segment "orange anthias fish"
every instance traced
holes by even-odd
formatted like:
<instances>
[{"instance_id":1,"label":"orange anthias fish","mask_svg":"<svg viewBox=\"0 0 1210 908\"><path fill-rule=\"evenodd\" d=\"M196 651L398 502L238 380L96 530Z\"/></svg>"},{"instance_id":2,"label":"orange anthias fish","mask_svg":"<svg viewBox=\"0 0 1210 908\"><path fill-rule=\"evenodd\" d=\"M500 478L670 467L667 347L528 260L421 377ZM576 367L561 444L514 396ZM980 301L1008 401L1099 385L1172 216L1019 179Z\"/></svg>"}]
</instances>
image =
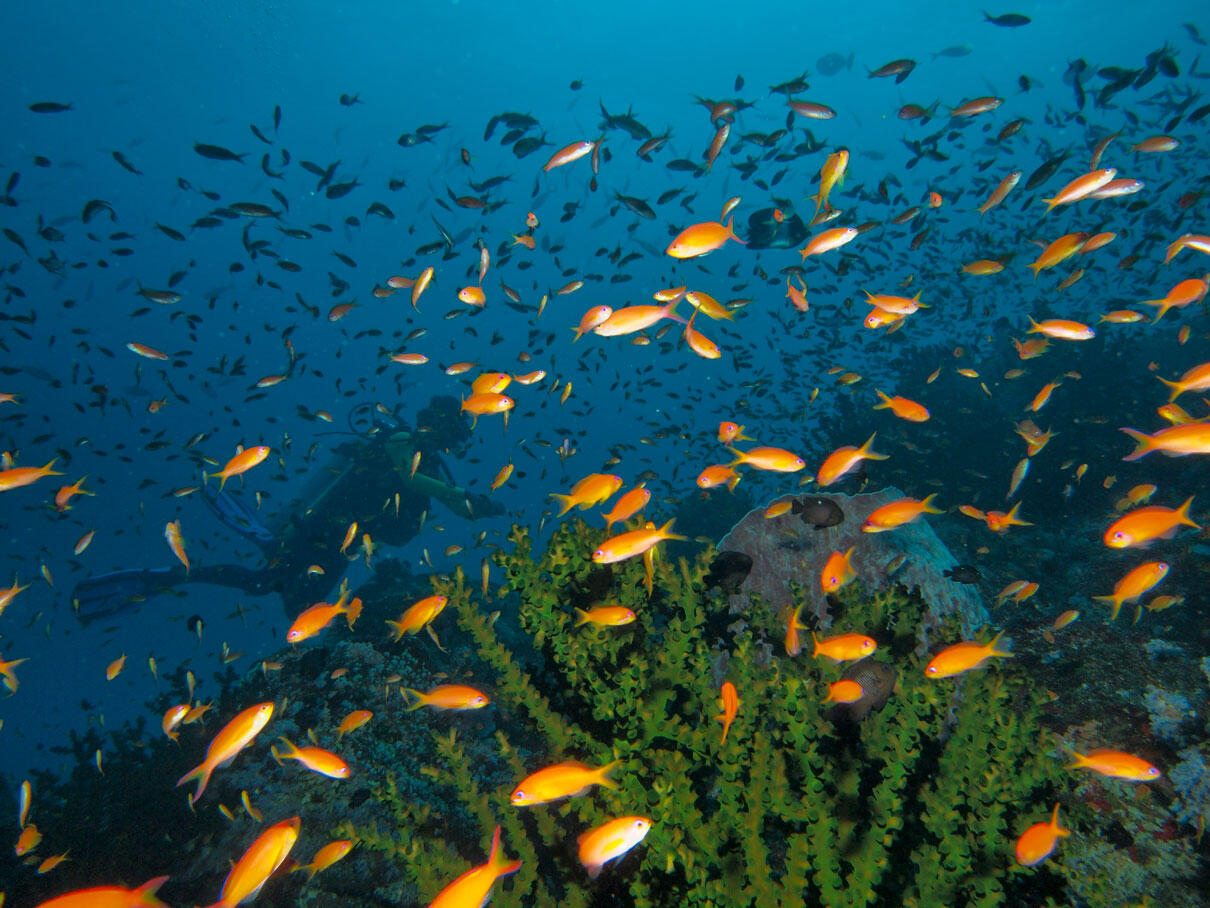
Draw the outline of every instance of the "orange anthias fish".
<instances>
[{"instance_id":1,"label":"orange anthias fish","mask_svg":"<svg viewBox=\"0 0 1210 908\"><path fill-rule=\"evenodd\" d=\"M430 904L429 908L482 908L489 900L493 886L498 879L514 872L520 868L521 860L507 861L504 857L500 844L501 827L497 826L494 833L487 863L469 869L444 888Z\"/></svg>"},{"instance_id":2,"label":"orange anthias fish","mask_svg":"<svg viewBox=\"0 0 1210 908\"><path fill-rule=\"evenodd\" d=\"M56 510L62 512L71 509L70 499L78 495L92 496L96 494L91 491L83 489L83 484L87 477L86 475L73 484L60 487L55 496L54 503Z\"/></svg>"},{"instance_id":3,"label":"orange anthias fish","mask_svg":"<svg viewBox=\"0 0 1210 908\"><path fill-rule=\"evenodd\" d=\"M929 420L931 413L922 405L909 399L899 396L891 397L876 389L876 393L880 397L882 402L875 405L873 409L889 409L898 417L907 421L916 422L924 422Z\"/></svg>"},{"instance_id":4,"label":"orange anthias fish","mask_svg":"<svg viewBox=\"0 0 1210 908\"><path fill-rule=\"evenodd\" d=\"M606 531L610 530L613 523L627 520L644 509L650 501L651 491L640 485L622 495L615 503L610 511L602 515L606 521Z\"/></svg>"},{"instance_id":5,"label":"orange anthias fish","mask_svg":"<svg viewBox=\"0 0 1210 908\"><path fill-rule=\"evenodd\" d=\"M870 436L866 443L859 448L851 446L841 447L830 454L822 464L817 474L817 482L820 487L826 487L854 469L864 460L886 460L889 455L879 454L871 450L876 433Z\"/></svg>"},{"instance_id":6,"label":"orange anthias fish","mask_svg":"<svg viewBox=\"0 0 1210 908\"><path fill-rule=\"evenodd\" d=\"M1093 750L1083 755L1069 749L1074 762L1064 768L1071 769L1088 769L1101 775L1133 782L1147 782L1157 780L1161 775L1160 770L1143 759L1120 751L1105 748Z\"/></svg>"},{"instance_id":7,"label":"orange anthias fish","mask_svg":"<svg viewBox=\"0 0 1210 908\"><path fill-rule=\"evenodd\" d=\"M184 775L177 783L177 787L192 781L198 781L197 789L190 797L190 804L196 803L205 790L213 772L230 761L251 743L272 717L274 709L273 702L265 702L248 708L235 717L215 735L208 747L205 758L199 766Z\"/></svg>"},{"instance_id":8,"label":"orange anthias fish","mask_svg":"<svg viewBox=\"0 0 1210 908\"><path fill-rule=\"evenodd\" d=\"M816 213L822 207L829 208L828 200L830 193L835 186L842 185L849 160L849 153L847 149L842 149L829 155L820 171L820 189L816 194L808 197L816 202Z\"/></svg>"},{"instance_id":9,"label":"orange anthias fish","mask_svg":"<svg viewBox=\"0 0 1210 908\"><path fill-rule=\"evenodd\" d=\"M185 568L187 576L191 568L185 548L179 519L167 524L165 528L165 539L170 549Z\"/></svg>"},{"instance_id":10,"label":"orange anthias fish","mask_svg":"<svg viewBox=\"0 0 1210 908\"><path fill-rule=\"evenodd\" d=\"M1195 454L1210 454L1210 422L1197 422L1188 424L1174 425L1156 432L1151 436L1131 428L1124 427L1120 430L1130 436L1136 443L1135 450L1121 459L1132 462L1138 460L1153 452L1160 452L1170 457L1180 457Z\"/></svg>"},{"instance_id":11,"label":"orange anthias fish","mask_svg":"<svg viewBox=\"0 0 1210 908\"><path fill-rule=\"evenodd\" d=\"M1172 509L1161 506L1148 506L1131 511L1112 523L1103 536L1104 545L1113 548L1124 548L1136 546L1146 546L1156 539L1168 539L1175 535L1179 526L1187 526L1200 530L1201 526L1195 523L1188 515L1194 496L1190 496L1178 509Z\"/></svg>"},{"instance_id":12,"label":"orange anthias fish","mask_svg":"<svg viewBox=\"0 0 1210 908\"><path fill-rule=\"evenodd\" d=\"M844 679L829 683L829 694L822 702L826 703L831 702L843 704L855 703L863 698L865 692L860 683L854 680Z\"/></svg>"},{"instance_id":13,"label":"orange anthias fish","mask_svg":"<svg viewBox=\"0 0 1210 908\"><path fill-rule=\"evenodd\" d=\"M667 540L687 540L684 536L674 534L670 531L675 520L670 520L658 529L650 521L644 528L630 531L605 540L592 554L592 560L599 564L612 564L645 553L661 542Z\"/></svg>"},{"instance_id":14,"label":"orange anthias fish","mask_svg":"<svg viewBox=\"0 0 1210 908\"><path fill-rule=\"evenodd\" d=\"M856 574L850 562L855 547L851 547L845 552L833 551L821 571L820 582L822 591L826 594L836 591L856 578Z\"/></svg>"},{"instance_id":15,"label":"orange anthias fish","mask_svg":"<svg viewBox=\"0 0 1210 908\"><path fill-rule=\"evenodd\" d=\"M861 528L864 533L875 533L890 530L914 521L924 514L938 514L943 512L931 505L937 494L933 492L922 501L907 497L898 499L876 509L864 521Z\"/></svg>"},{"instance_id":16,"label":"orange anthias fish","mask_svg":"<svg viewBox=\"0 0 1210 908\"><path fill-rule=\"evenodd\" d=\"M728 239L747 244L733 232L733 216L725 225L715 222L704 222L692 225L682 230L667 248L666 254L677 259L686 259L705 255L722 247Z\"/></svg>"},{"instance_id":17,"label":"orange anthias fish","mask_svg":"<svg viewBox=\"0 0 1210 908\"><path fill-rule=\"evenodd\" d=\"M39 468L27 467L13 467L0 472L0 492L9 491L13 489L29 485L46 476L62 475L62 473L51 469L58 458L56 458Z\"/></svg>"},{"instance_id":18,"label":"orange anthias fish","mask_svg":"<svg viewBox=\"0 0 1210 908\"><path fill-rule=\"evenodd\" d=\"M1159 380L1171 389L1169 404L1188 391L1203 391L1210 390L1210 361L1191 368L1184 373L1178 381L1169 381L1161 377Z\"/></svg>"},{"instance_id":19,"label":"orange anthias fish","mask_svg":"<svg viewBox=\"0 0 1210 908\"><path fill-rule=\"evenodd\" d=\"M636 816L627 816L608 821L578 837L578 850L579 860L593 880L597 877L605 863L620 857L640 843L650 829L652 821L648 817Z\"/></svg>"},{"instance_id":20,"label":"orange anthias fish","mask_svg":"<svg viewBox=\"0 0 1210 908\"><path fill-rule=\"evenodd\" d=\"M349 601L350 593L346 584L342 589L340 597L336 603L319 602L300 613L289 629L286 636L289 643L296 644L316 635L328 627L338 615L345 614L348 628L352 629L362 610L362 601L359 597Z\"/></svg>"},{"instance_id":21,"label":"orange anthias fish","mask_svg":"<svg viewBox=\"0 0 1210 908\"><path fill-rule=\"evenodd\" d=\"M261 463L267 458L271 449L267 446L259 445L242 450L230 459L221 471L204 475L205 480L216 476L220 478L220 489L224 488L226 480L233 476L240 475Z\"/></svg>"},{"instance_id":22,"label":"orange anthias fish","mask_svg":"<svg viewBox=\"0 0 1210 908\"><path fill-rule=\"evenodd\" d=\"M632 610L624 606L597 606L587 611L577 608L575 610L577 618L574 626L579 627L585 624L591 624L604 627L624 626L636 620L636 615Z\"/></svg>"},{"instance_id":23,"label":"orange anthias fish","mask_svg":"<svg viewBox=\"0 0 1210 908\"><path fill-rule=\"evenodd\" d=\"M1141 305L1155 306L1159 309L1153 322L1158 322L1170 308L1182 308L1200 301L1205 297L1210 286L1206 279L1196 279L1182 281L1169 290L1164 298L1142 301Z\"/></svg>"},{"instance_id":24,"label":"orange anthias fish","mask_svg":"<svg viewBox=\"0 0 1210 908\"><path fill-rule=\"evenodd\" d=\"M166 904L156 897L156 892L170 877L162 876L151 880L134 889L112 886L95 887L71 892L40 903L36 908L169 908Z\"/></svg>"},{"instance_id":25,"label":"orange anthias fish","mask_svg":"<svg viewBox=\"0 0 1210 908\"><path fill-rule=\"evenodd\" d=\"M804 468L805 463L801 457L786 450L774 447L756 447L743 451L729 447L728 449L737 457L730 466L745 464L760 470L779 472L796 472Z\"/></svg>"},{"instance_id":26,"label":"orange anthias fish","mask_svg":"<svg viewBox=\"0 0 1210 908\"><path fill-rule=\"evenodd\" d=\"M440 595L426 597L414 604L405 611L398 622L387 620L386 622L395 632L394 641L400 640L405 634L412 635L422 629L436 618L446 606L448 600L446 596Z\"/></svg>"},{"instance_id":27,"label":"orange anthias fish","mask_svg":"<svg viewBox=\"0 0 1210 908\"><path fill-rule=\"evenodd\" d=\"M437 686L427 693L408 688L404 689L415 699L409 706L409 710L415 710L426 706L447 710L467 710L485 708L490 702L489 698L479 690L465 685L450 684Z\"/></svg>"},{"instance_id":28,"label":"orange anthias fish","mask_svg":"<svg viewBox=\"0 0 1210 908\"><path fill-rule=\"evenodd\" d=\"M1017 862L1024 866L1033 866L1042 862L1052 853L1060 838L1070 835L1070 830L1060 826L1058 817L1060 804L1056 803L1049 821L1036 823L1031 826L1018 838L1014 849Z\"/></svg>"},{"instance_id":29,"label":"orange anthias fish","mask_svg":"<svg viewBox=\"0 0 1210 908\"><path fill-rule=\"evenodd\" d=\"M615 761L596 769L577 761L566 761L534 772L519 783L510 796L510 804L518 807L539 805L570 797L575 797L586 793L594 784L614 789L618 787L609 775L622 761Z\"/></svg>"},{"instance_id":30,"label":"orange anthias fish","mask_svg":"<svg viewBox=\"0 0 1210 908\"><path fill-rule=\"evenodd\" d=\"M729 421L723 421L719 423L718 436L718 442L725 444L731 444L738 441L752 441L754 439L744 434L745 427Z\"/></svg>"},{"instance_id":31,"label":"orange anthias fish","mask_svg":"<svg viewBox=\"0 0 1210 908\"><path fill-rule=\"evenodd\" d=\"M823 657L838 662L860 660L872 654L877 648L877 643L870 636L854 633L841 634L821 639L812 631L812 638L814 645L813 658Z\"/></svg>"},{"instance_id":32,"label":"orange anthias fish","mask_svg":"<svg viewBox=\"0 0 1210 908\"><path fill-rule=\"evenodd\" d=\"M344 858L354 847L355 842L351 840L335 840L321 847L309 864L297 866L295 871L308 871L308 879L312 879L316 874L326 869Z\"/></svg>"},{"instance_id":33,"label":"orange anthias fish","mask_svg":"<svg viewBox=\"0 0 1210 908\"><path fill-rule=\"evenodd\" d=\"M567 495L552 493L549 497L554 498L560 502L562 508L557 516L562 516L575 507L585 510L610 498L621 487L622 481L620 476L610 474L592 473L577 482Z\"/></svg>"},{"instance_id":34,"label":"orange anthias fish","mask_svg":"<svg viewBox=\"0 0 1210 908\"><path fill-rule=\"evenodd\" d=\"M1140 565L1130 571L1118 581L1112 594L1092 597L1097 601L1108 602L1113 606L1110 620L1115 620L1123 604L1138 599L1159 584L1168 574L1170 566L1166 563L1156 561Z\"/></svg>"},{"instance_id":35,"label":"orange anthias fish","mask_svg":"<svg viewBox=\"0 0 1210 908\"><path fill-rule=\"evenodd\" d=\"M981 667L989 658L996 657L1004 658L1013 656L1013 652L999 649L997 645L1004 633L1000 630L988 644L982 644L972 641L965 641L945 648L930 660L925 669L926 677L937 679L951 677Z\"/></svg>"},{"instance_id":36,"label":"orange anthias fish","mask_svg":"<svg viewBox=\"0 0 1210 908\"><path fill-rule=\"evenodd\" d=\"M344 717L337 730L338 737L338 741L345 735L350 733L362 727L370 721L373 717L373 713L369 710L362 709L360 710L354 710Z\"/></svg>"},{"instance_id":37,"label":"orange anthias fish","mask_svg":"<svg viewBox=\"0 0 1210 908\"><path fill-rule=\"evenodd\" d=\"M786 611L788 616L787 630L784 642L786 653L791 656L796 656L802 651L802 642L798 631L809 629L806 625L802 624L800 620L801 611L805 603L801 603L796 607L787 607Z\"/></svg>"},{"instance_id":38,"label":"orange anthias fish","mask_svg":"<svg viewBox=\"0 0 1210 908\"><path fill-rule=\"evenodd\" d=\"M349 778L350 769L347 763L337 755L316 746L299 748L287 738L281 736L280 740L285 744L286 750L280 751L271 745L271 753L274 759L280 765L285 758L295 760L313 772L332 778L339 779Z\"/></svg>"},{"instance_id":39,"label":"orange anthias fish","mask_svg":"<svg viewBox=\"0 0 1210 908\"><path fill-rule=\"evenodd\" d=\"M253 899L264 884L285 861L297 840L300 827L300 818L294 817L271 826L262 832L232 868L223 885L219 900L208 908L235 908L241 903Z\"/></svg>"},{"instance_id":40,"label":"orange anthias fish","mask_svg":"<svg viewBox=\"0 0 1210 908\"><path fill-rule=\"evenodd\" d=\"M725 743L730 728L738 712L739 702L736 688L732 682L728 681L723 683L721 691L722 712L715 719L723 722L723 731L721 743Z\"/></svg>"},{"instance_id":41,"label":"orange anthias fish","mask_svg":"<svg viewBox=\"0 0 1210 908\"><path fill-rule=\"evenodd\" d=\"M1018 516L1020 502L1018 502L1006 513L998 511L990 511L986 512L969 505L959 505L959 510L962 514L985 522L992 531L1001 534L1006 533L1013 526L1032 526L1032 523L1021 520Z\"/></svg>"}]
</instances>

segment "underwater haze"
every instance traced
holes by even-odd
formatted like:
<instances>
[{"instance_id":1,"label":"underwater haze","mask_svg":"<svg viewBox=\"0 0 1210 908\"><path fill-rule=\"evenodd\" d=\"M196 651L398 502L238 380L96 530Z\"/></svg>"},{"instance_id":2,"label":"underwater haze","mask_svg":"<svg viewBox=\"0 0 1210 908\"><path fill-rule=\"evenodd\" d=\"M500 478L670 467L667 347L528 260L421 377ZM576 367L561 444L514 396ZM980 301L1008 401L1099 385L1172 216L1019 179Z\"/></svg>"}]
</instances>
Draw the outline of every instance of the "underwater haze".
<instances>
[{"instance_id":1,"label":"underwater haze","mask_svg":"<svg viewBox=\"0 0 1210 908\"><path fill-rule=\"evenodd\" d=\"M0 527L0 829L0 905L260 905L508 905L1198 905L1210 902L1210 535L1210 169L1210 18L1201 4L792 4L154 2L6 4L0 160Z\"/></svg>"}]
</instances>

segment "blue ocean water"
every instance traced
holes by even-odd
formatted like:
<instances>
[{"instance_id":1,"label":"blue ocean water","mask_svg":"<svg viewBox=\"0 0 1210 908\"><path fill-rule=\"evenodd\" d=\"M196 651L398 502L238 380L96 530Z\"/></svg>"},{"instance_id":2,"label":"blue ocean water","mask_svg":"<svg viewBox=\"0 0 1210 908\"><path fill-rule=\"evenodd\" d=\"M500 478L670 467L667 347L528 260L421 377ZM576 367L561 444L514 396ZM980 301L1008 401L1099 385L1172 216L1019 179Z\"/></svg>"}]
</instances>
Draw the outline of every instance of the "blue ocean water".
<instances>
[{"instance_id":1,"label":"blue ocean water","mask_svg":"<svg viewBox=\"0 0 1210 908\"><path fill-rule=\"evenodd\" d=\"M811 471L837 446L859 444L877 428L893 459L869 467L869 481L943 499L951 548L971 557L985 544L1006 576L1082 563L1097 588L1065 590L1037 620L1048 622L1079 595L1103 595L1128 564L1096 548L1114 501L1135 483L1155 482L1172 508L1206 484L1201 457L1122 464L1131 444L1116 428L1161 429L1159 382L1209 359L1204 308L1193 304L1154 326L1096 324L1100 314L1154 298L1208 270L1196 249L1162 265L1168 243L1205 230L1205 120L1205 10L1196 3L1158 3L1139 10L1081 3L1022 4L1029 25L997 28L974 5L881 3L850 11L788 3L667 5L431 3L10 4L0 14L6 41L0 174L11 186L0 210L4 348L0 444L23 467L56 461L57 475L0 497L6 551L0 581L29 583L0 617L0 657L18 660L19 689L0 703L0 771L11 791L34 769L65 771L69 731L146 718L161 675L186 666L208 678L224 644L250 667L280 650L289 621L276 598L193 584L86 627L72 613L75 584L111 570L175 566L163 528L178 518L193 563L258 565L261 554L192 496L173 497L248 445L270 445L272 458L230 488L269 522L333 462L351 406L378 403L407 420L435 394L465 397L478 370L547 371L542 384L511 387L511 420L482 416L463 457L447 459L454 481L480 495L510 459L518 472L495 496L511 513L472 524L435 505L415 540L384 553L425 571L480 567L475 535L544 521L550 496L607 463L628 482L652 469L650 520L669 520L705 465L727 460L714 438L719 420L734 419L762 442L801 453ZM681 228L715 218L729 197L742 230L753 211L789 204L809 222L819 167L840 146L851 152L846 181L832 193L842 226L879 222L844 250L802 260L792 248L757 251L732 242L703 259L676 261L662 252ZM646 304L657 289L684 284L744 304L731 322L694 321L724 352L704 361L681 345L679 326L647 346L570 332L588 307ZM1047 534L997 553L1001 540L952 510L963 503L994 509L1022 452L1011 427L1039 386L1068 372L1045 419L1059 437L1022 488L1022 512ZM1192 665L1205 655L1204 557L1190 533L1160 551L1178 565L1161 591L1186 596L1177 631ZM1084 172L1094 144L1120 131L1103 164L1147 183L1141 194L1042 212L1040 200ZM1036 242L1076 230L1118 233L1069 290L1055 289L1067 270L1028 274ZM1101 337L1076 351L1055 340L1051 360L1017 361L1010 338L1025 338L1029 315L1094 323ZM895 335L875 338L861 325L862 291L895 293L911 278L928 306ZM888 414L872 412L874 387L924 401L954 432L922 431L905 450ZM975 209L1008 170L1031 172L1066 152L1055 176L981 219ZM700 162L718 127L697 99L747 101L709 173L668 168L677 159ZM532 116L541 147L523 158L484 125L506 111ZM1143 71L1160 48L1180 68L1099 100L1111 67ZM786 96L768 88L806 73L810 88L794 97L834 108L832 120L787 119ZM646 162L633 135L601 127L603 108L672 138ZM437 276L415 311L405 289L382 300L371 294L394 274L413 278L431 264ZM587 158L544 173L542 166L559 147L605 136L595 180ZM480 238L492 254L483 310L468 314L456 291L477 282ZM759 502L798 489L797 479L748 473L742 486ZM802 265L812 310L800 316L785 297L785 268ZM279 217L196 222L237 201L268 205ZM1004 99L998 110L959 122L947 111L981 95ZM357 182L347 195L332 199L302 162L336 166L331 183ZM56 489L87 474L85 496L62 514L51 505ZM1134 154L1129 146L1166 132L1181 143L1168 154ZM139 287L166 288L175 273L180 302L164 306L138 296ZM902 83L867 72L900 57L918 64ZM1004 274L970 279L960 265L1005 256ZM287 338L299 360L288 380L260 391L253 383L290 368ZM507 244L537 215L536 250ZM616 194L647 200L657 217L636 218ZM416 250L441 240L441 227L455 238L450 257ZM935 109L926 123L896 116L908 102ZM194 143L226 147L243 161L204 158ZM429 356L425 366L396 365L388 356L405 350ZM1025 390L998 379L1013 366L1030 368ZM131 341L169 353L167 362L134 356ZM363 559L348 567L354 587L373 576ZM908 225L883 224L915 204L925 207ZM984 371L986 395L954 369ZM859 385L839 386L830 368L862 375ZM105 683L105 668L124 653L125 671ZM475 371L447 376L442 367L473 360ZM487 211L456 205L457 195L484 199ZM109 210L81 220L90 200L104 200ZM1206 407L1193 393L1180 400L1195 417ZM768 148L749 137L789 129ZM996 134L1017 117L1026 123L1002 142ZM357 304L337 322L327 312L345 301ZM468 185L495 176L508 179L482 192ZM1088 97L1078 109L1072 61ZM943 365L945 376L926 386L920 377ZM908 147L932 136L932 157ZM71 108L38 114L40 101Z\"/></svg>"}]
</instances>

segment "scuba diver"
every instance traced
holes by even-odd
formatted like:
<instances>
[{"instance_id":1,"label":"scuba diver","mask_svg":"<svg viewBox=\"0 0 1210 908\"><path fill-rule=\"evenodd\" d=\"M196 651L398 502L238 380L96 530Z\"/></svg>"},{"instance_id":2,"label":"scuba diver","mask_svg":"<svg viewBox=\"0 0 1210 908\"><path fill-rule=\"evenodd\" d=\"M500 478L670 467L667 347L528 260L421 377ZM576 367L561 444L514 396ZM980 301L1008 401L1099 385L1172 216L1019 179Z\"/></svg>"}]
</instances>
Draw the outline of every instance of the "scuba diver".
<instances>
[{"instance_id":1,"label":"scuba diver","mask_svg":"<svg viewBox=\"0 0 1210 908\"><path fill-rule=\"evenodd\" d=\"M441 453L463 454L471 436L457 399L439 395L417 414L417 428L411 430L378 405L360 404L349 415L349 426L360 439L337 447L332 465L310 481L300 498L278 514L283 526L271 532L232 493L204 483L205 501L223 523L258 545L266 559L258 569L232 564L205 566L123 570L81 581L72 593L78 617L85 624L126 611L147 598L187 582L213 584L237 589L250 595L279 594L289 619L334 590L367 533L375 545L402 546L417 534L433 498L458 515L470 519L501 515L505 508L483 495L469 493L455 484ZM355 522L354 538L345 540Z\"/></svg>"},{"instance_id":2,"label":"scuba diver","mask_svg":"<svg viewBox=\"0 0 1210 908\"><path fill-rule=\"evenodd\" d=\"M754 212L749 216L746 242L750 249L784 249L795 248L805 243L809 231L802 218L795 214L778 216L779 209L766 208Z\"/></svg>"}]
</instances>

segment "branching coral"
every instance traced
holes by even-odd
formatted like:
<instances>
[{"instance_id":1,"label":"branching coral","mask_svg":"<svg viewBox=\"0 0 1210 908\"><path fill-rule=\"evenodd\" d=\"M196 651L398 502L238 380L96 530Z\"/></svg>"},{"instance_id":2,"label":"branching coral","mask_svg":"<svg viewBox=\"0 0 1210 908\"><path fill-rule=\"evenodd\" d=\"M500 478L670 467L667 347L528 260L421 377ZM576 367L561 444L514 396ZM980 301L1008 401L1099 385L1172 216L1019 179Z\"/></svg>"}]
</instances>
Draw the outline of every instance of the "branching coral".
<instances>
[{"instance_id":1,"label":"branching coral","mask_svg":"<svg viewBox=\"0 0 1210 908\"><path fill-rule=\"evenodd\" d=\"M1033 904L1061 894L1062 876L1048 870L1049 891L1039 893L1035 878L1013 868L1011 846L1027 815L1066 784L1037 723L1038 697L1005 666L970 673L955 682L926 679L915 646L928 603L894 588L867 595L855 584L835 602L833 630L872 633L881 643L875 658L895 662L900 685L885 707L856 723L820 702L840 668L806 660L756 658L780 647L782 612L755 596L744 616L729 615L726 598L703 584L709 553L673 566L657 559L655 593L647 599L640 560L614 565L603 604L631 607L640 618L624 628L575 628L571 602L598 568L587 558L601 535L578 521L562 524L539 556L526 529L516 528L495 561L506 573L499 595L516 602L519 625L533 645L530 653L506 646L496 620L461 574L435 583L495 678L494 703L504 721L496 735L501 757L514 773L513 782L492 786L470 762L455 731L438 739L449 789L475 827L474 837L501 822L508 854L522 859L522 869L496 898L498 904L589 906L605 898L638 905L988 906L1011 903L1015 887L1030 885ZM467 866L448 844L466 833L445 827L425 806L401 803L388 778L378 796L392 805L395 831L353 829L367 848L398 854L424 898ZM617 786L546 807L513 808L508 799L513 784L538 767L571 758L598 765L618 759ZM644 843L594 883L572 859L574 836L614 816L647 815L655 822ZM726 742L721 744L716 668L724 663L742 703ZM958 640L958 618L951 615L938 630Z\"/></svg>"}]
</instances>

